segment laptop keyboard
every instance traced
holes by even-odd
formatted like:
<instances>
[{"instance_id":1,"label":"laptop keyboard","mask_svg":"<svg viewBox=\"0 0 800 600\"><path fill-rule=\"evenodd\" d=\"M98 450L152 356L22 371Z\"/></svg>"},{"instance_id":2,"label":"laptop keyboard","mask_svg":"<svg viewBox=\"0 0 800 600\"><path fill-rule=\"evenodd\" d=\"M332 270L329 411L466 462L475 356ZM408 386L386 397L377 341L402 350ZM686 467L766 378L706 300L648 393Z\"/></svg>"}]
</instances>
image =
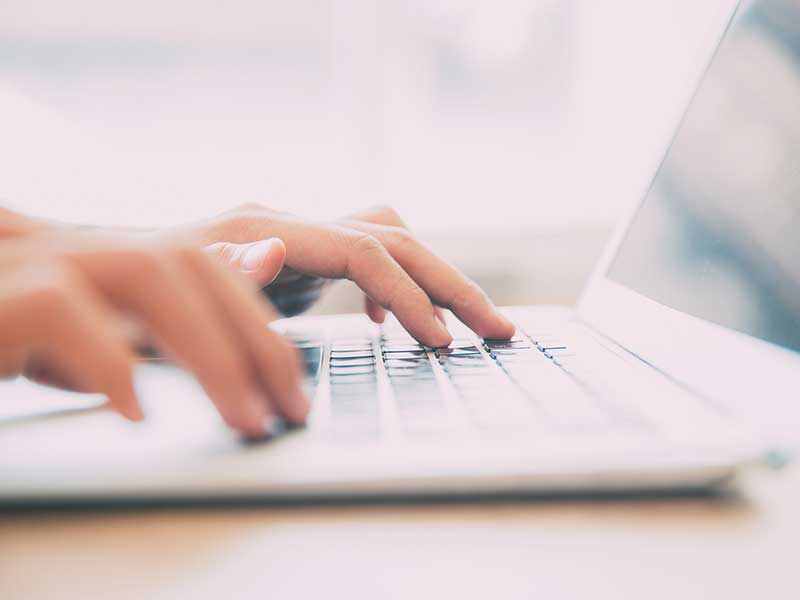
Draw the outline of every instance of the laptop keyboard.
<instances>
[{"instance_id":1,"label":"laptop keyboard","mask_svg":"<svg viewBox=\"0 0 800 600\"><path fill-rule=\"evenodd\" d=\"M457 336L447 348L428 348L420 345L395 323L388 323L376 336L336 337L326 343L304 339L295 341L303 354L308 374L309 392L315 395L315 403L324 403L317 420L322 428L337 437L379 437L390 431L394 434L421 435L460 431L506 432L512 429L544 428L574 431L606 429L624 420L574 373L578 355L575 348L562 337L518 329L518 334L509 340L477 339L465 328L452 332Z\"/></svg>"}]
</instances>

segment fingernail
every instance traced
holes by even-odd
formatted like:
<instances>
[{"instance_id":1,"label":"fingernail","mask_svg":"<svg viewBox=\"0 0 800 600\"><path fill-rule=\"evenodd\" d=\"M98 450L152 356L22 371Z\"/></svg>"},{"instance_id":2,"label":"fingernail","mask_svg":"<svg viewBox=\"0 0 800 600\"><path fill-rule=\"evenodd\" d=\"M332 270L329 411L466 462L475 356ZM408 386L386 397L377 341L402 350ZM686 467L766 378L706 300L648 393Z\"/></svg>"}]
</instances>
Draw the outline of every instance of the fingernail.
<instances>
[{"instance_id":1,"label":"fingernail","mask_svg":"<svg viewBox=\"0 0 800 600\"><path fill-rule=\"evenodd\" d=\"M261 268L267 256L271 251L276 241L273 237L268 239L249 244L242 252L239 258L239 263L244 270L255 271Z\"/></svg>"},{"instance_id":2,"label":"fingernail","mask_svg":"<svg viewBox=\"0 0 800 600\"><path fill-rule=\"evenodd\" d=\"M437 314L433 319L434 327L437 331L437 342L433 347L448 346L452 341L452 336L442 321L438 318Z\"/></svg>"}]
</instances>

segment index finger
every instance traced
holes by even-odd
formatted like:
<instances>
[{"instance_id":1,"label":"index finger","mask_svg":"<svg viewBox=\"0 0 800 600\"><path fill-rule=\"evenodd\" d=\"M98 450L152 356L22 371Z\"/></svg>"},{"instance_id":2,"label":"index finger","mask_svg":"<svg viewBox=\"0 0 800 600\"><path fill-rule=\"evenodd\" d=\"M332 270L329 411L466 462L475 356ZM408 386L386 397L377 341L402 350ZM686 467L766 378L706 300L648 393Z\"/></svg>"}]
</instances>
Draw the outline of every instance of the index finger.
<instances>
[{"instance_id":1,"label":"index finger","mask_svg":"<svg viewBox=\"0 0 800 600\"><path fill-rule=\"evenodd\" d=\"M515 325L500 312L482 289L473 281L429 249L404 228L395 226L375 224L357 221L344 221L347 226L369 234L379 239L399 264L427 293L434 303L449 309L462 321L480 336L486 338L506 339L512 337L515 331Z\"/></svg>"},{"instance_id":2,"label":"index finger","mask_svg":"<svg viewBox=\"0 0 800 600\"><path fill-rule=\"evenodd\" d=\"M238 276L223 265L194 256L191 261L192 267L205 282L211 295L224 314L230 326L249 353L251 365L270 399L282 413L293 423L301 423L305 421L310 408L308 400L301 388L301 376L300 359L294 347L284 338L266 325L276 317L268 304L259 298Z\"/></svg>"}]
</instances>

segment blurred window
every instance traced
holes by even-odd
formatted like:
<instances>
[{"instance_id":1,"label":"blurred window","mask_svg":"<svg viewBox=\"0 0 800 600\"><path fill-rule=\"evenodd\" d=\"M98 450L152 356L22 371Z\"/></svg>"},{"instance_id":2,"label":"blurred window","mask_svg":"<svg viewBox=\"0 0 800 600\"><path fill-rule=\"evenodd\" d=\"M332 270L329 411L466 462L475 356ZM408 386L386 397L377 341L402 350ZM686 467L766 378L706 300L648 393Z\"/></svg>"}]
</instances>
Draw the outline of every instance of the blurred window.
<instances>
[{"instance_id":1,"label":"blurred window","mask_svg":"<svg viewBox=\"0 0 800 600\"><path fill-rule=\"evenodd\" d=\"M376 202L395 204L415 227L516 230L588 226L605 228L649 178L721 22L719 8L731 2L543 0L398 0L192 1L6 0L0 5L0 132L0 159L7 168L0 178L0 195L7 203L56 217L130 223L174 222L202 216L245 201L261 201L277 208L325 218Z\"/></svg>"}]
</instances>

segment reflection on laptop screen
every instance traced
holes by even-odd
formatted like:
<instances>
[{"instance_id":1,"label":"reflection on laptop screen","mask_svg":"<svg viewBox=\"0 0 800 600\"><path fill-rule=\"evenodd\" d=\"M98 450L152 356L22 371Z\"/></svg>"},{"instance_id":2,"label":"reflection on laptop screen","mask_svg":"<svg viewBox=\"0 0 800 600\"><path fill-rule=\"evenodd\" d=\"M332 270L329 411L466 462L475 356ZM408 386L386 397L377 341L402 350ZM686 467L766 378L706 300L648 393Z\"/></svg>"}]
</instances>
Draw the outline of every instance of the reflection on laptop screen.
<instances>
[{"instance_id":1,"label":"reflection on laptop screen","mask_svg":"<svg viewBox=\"0 0 800 600\"><path fill-rule=\"evenodd\" d=\"M688 109L671 147L610 268L609 276L655 301L709 321L800 351L800 0L768 0L743 4Z\"/></svg>"}]
</instances>

